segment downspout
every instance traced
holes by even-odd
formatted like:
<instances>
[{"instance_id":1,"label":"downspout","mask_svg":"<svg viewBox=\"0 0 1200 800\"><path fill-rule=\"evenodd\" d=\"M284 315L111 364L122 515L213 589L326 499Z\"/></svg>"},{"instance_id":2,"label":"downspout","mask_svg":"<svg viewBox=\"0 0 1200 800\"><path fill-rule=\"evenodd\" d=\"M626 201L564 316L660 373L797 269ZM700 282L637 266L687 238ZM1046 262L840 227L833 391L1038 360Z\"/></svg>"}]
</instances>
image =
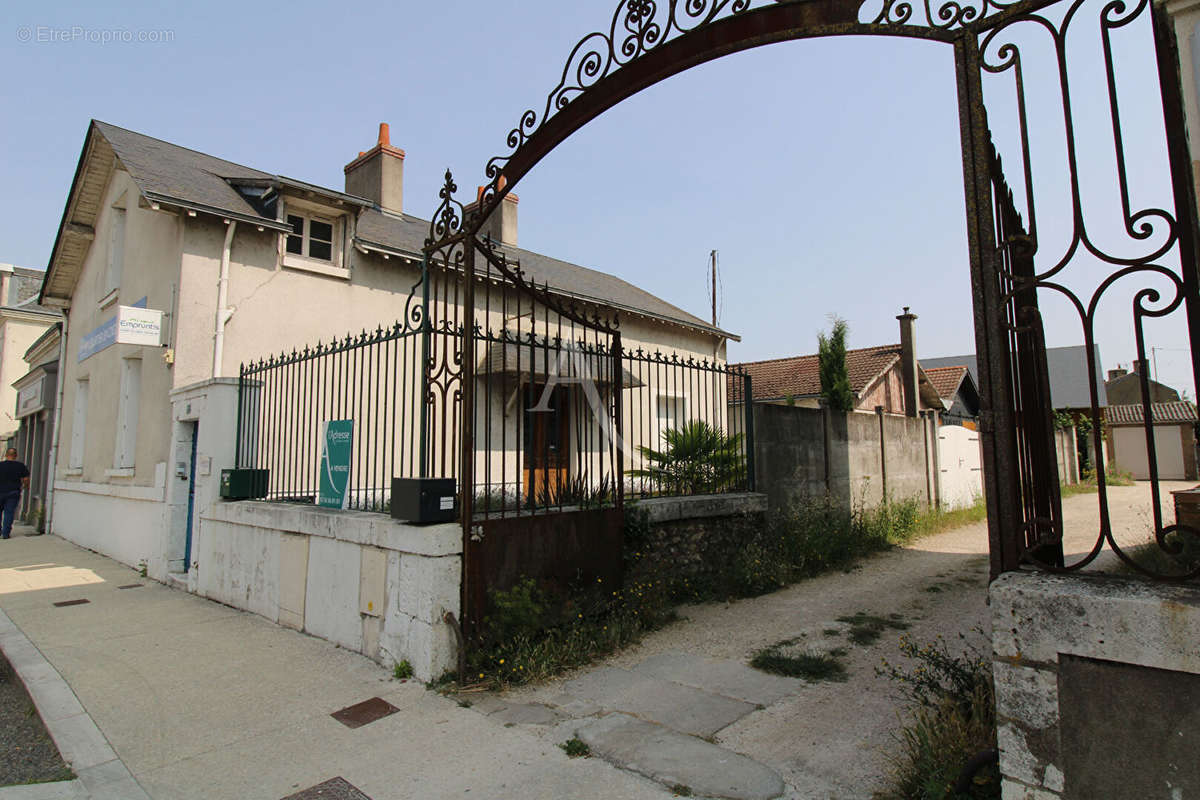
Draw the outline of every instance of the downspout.
<instances>
[{"instance_id":1,"label":"downspout","mask_svg":"<svg viewBox=\"0 0 1200 800\"><path fill-rule=\"evenodd\" d=\"M226 220L227 226L221 258L218 294L215 316L215 323L212 378L222 377L222 368L224 329L233 312L227 306L228 284L231 250L237 222L232 220Z\"/></svg>"},{"instance_id":2,"label":"downspout","mask_svg":"<svg viewBox=\"0 0 1200 800\"><path fill-rule=\"evenodd\" d=\"M61 418L65 384L65 363L68 332L69 307L60 308L63 316L61 326L57 376L56 400L53 416L53 428L51 449L48 456L45 510L45 533L52 533L54 490L56 478L56 466L61 430Z\"/></svg>"}]
</instances>

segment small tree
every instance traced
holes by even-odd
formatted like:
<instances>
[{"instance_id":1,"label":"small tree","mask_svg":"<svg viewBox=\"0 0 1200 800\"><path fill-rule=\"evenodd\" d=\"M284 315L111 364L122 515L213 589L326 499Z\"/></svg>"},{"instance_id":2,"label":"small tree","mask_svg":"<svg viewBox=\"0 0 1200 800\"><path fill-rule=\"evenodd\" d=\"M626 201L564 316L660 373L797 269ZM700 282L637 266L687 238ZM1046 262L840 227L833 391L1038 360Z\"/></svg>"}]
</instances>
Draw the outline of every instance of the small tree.
<instances>
[{"instance_id":1,"label":"small tree","mask_svg":"<svg viewBox=\"0 0 1200 800\"><path fill-rule=\"evenodd\" d=\"M853 410L855 400L849 381L846 364L846 351L845 342L848 329L846 322L835 315L831 315L832 326L828 336L824 333L819 333L818 337L819 349L818 353L821 394L831 409L844 413Z\"/></svg>"}]
</instances>

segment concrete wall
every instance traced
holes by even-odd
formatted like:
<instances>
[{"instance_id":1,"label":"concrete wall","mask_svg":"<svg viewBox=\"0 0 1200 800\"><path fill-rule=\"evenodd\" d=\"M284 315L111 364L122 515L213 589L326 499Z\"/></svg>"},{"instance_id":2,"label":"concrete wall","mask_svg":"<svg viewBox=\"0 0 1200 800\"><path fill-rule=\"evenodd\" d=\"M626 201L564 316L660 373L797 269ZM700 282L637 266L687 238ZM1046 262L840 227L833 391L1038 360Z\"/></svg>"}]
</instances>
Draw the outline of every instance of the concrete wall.
<instances>
[{"instance_id":1,"label":"concrete wall","mask_svg":"<svg viewBox=\"0 0 1200 800\"><path fill-rule=\"evenodd\" d=\"M12 385L29 371L30 365L25 362L23 357L28 348L56 321L52 316L15 313L0 309L0 435L12 433L18 429L20 421L15 418L17 391Z\"/></svg>"},{"instance_id":2,"label":"concrete wall","mask_svg":"<svg viewBox=\"0 0 1200 800\"><path fill-rule=\"evenodd\" d=\"M1195 711L1200 694L1200 651L1196 647L1196 633L1200 628L1200 595L1196 588L1101 576L1056 575L1014 572L1000 576L990 587L998 732L1005 799L1048 800L1055 798L1186 798L1200 793L1200 763L1195 759L1194 743L1200 735L1200 716Z\"/></svg>"},{"instance_id":3,"label":"concrete wall","mask_svg":"<svg viewBox=\"0 0 1200 800\"><path fill-rule=\"evenodd\" d=\"M938 498L938 479L936 433L932 417L911 418L898 415L854 412L838 415L819 409L755 403L754 425L756 489L767 494L772 507L780 507L800 498L829 494L856 505L875 506L886 496L896 500L913 498L924 504Z\"/></svg>"},{"instance_id":4,"label":"concrete wall","mask_svg":"<svg viewBox=\"0 0 1200 800\"><path fill-rule=\"evenodd\" d=\"M309 506L247 501L213 503L204 514L195 592L200 595L259 614L276 623L304 631L364 655L386 666L407 659L419 680L430 681L456 668L457 648L453 628L443 619L446 611L459 616L461 568L461 528L455 524L409 526L380 514L334 511Z\"/></svg>"}]
</instances>

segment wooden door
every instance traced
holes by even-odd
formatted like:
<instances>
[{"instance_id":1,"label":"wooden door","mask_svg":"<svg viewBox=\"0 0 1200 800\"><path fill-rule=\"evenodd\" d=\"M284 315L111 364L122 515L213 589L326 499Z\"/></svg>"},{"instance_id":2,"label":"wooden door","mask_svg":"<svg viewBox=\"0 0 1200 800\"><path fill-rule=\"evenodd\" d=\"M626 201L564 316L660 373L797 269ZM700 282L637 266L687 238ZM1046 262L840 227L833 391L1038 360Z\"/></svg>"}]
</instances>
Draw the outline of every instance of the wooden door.
<instances>
[{"instance_id":1,"label":"wooden door","mask_svg":"<svg viewBox=\"0 0 1200 800\"><path fill-rule=\"evenodd\" d=\"M546 397L545 384L531 384L526 389L523 440L523 484L527 502L534 505L548 505L558 501L560 488L565 485L569 477L569 445L568 406L566 388L555 385Z\"/></svg>"}]
</instances>

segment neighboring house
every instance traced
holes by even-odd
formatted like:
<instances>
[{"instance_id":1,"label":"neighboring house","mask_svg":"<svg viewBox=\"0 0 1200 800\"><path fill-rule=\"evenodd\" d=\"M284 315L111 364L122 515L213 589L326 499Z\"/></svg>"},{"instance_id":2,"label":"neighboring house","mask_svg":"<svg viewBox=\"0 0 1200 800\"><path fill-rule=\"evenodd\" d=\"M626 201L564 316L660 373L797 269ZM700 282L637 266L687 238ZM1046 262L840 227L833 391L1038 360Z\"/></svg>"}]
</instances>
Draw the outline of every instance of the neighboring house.
<instances>
[{"instance_id":1,"label":"neighboring house","mask_svg":"<svg viewBox=\"0 0 1200 800\"><path fill-rule=\"evenodd\" d=\"M61 316L56 310L40 306L36 300L44 275L42 271L0 264L0 443L6 448L14 445L19 424L15 414L17 391L12 384L29 369L23 359L25 352L49 327L57 322Z\"/></svg>"},{"instance_id":2,"label":"neighboring house","mask_svg":"<svg viewBox=\"0 0 1200 800\"><path fill-rule=\"evenodd\" d=\"M1087 346L1075 346L1046 348L1046 357L1052 408L1076 418L1090 417L1093 390L1101 413L1108 403L1102 374L1099 368L1101 361L1099 345L1094 345L1093 362L1097 368L1095 374L1089 375ZM966 366L975 385L979 387L979 375L976 356L972 354L921 359L921 363L926 369L953 366ZM1094 443L1091 436L1079 435L1076 440L1080 471L1094 463ZM1106 463L1107 456L1103 451L1100 455L1100 463Z\"/></svg>"},{"instance_id":3,"label":"neighboring house","mask_svg":"<svg viewBox=\"0 0 1200 800\"><path fill-rule=\"evenodd\" d=\"M31 470L30 488L23 495L20 515L43 530L46 521L44 515L48 506L55 453L53 446L57 404L59 361L62 325L56 321L23 353L28 372L12 384L16 391L16 415L20 424L15 443L20 458Z\"/></svg>"},{"instance_id":4,"label":"neighboring house","mask_svg":"<svg viewBox=\"0 0 1200 800\"><path fill-rule=\"evenodd\" d=\"M927 367L922 362L922 367L926 375L937 391L947 409L941 415L942 424L963 426L976 431L980 407L978 390L974 380L966 366Z\"/></svg>"},{"instance_id":5,"label":"neighboring house","mask_svg":"<svg viewBox=\"0 0 1200 800\"><path fill-rule=\"evenodd\" d=\"M915 359L913 331L915 316L907 313L898 317L901 323L901 344L846 350L846 367L851 390L855 399L854 411L873 412L880 406L885 413L916 416L918 411L931 410L942 411L945 407L938 391ZM738 364L751 375L755 402L814 407L820 406L821 390L818 354L811 354ZM905 363L913 364L916 378L915 402L908 399L905 384Z\"/></svg>"},{"instance_id":6,"label":"neighboring house","mask_svg":"<svg viewBox=\"0 0 1200 800\"><path fill-rule=\"evenodd\" d=\"M385 124L374 147L346 164L344 193L253 169L94 120L89 126L41 292L42 303L65 309L61 407L52 519L55 533L132 565L143 561L156 579L193 572L193 540L206 507L216 498L221 467L232 467L240 364L393 322L404 314L404 301L419 278L423 244L430 224L403 212L403 151L391 146ZM662 350L723 363L729 334L616 277L517 248L517 198L508 197L496 228L505 253L520 261L527 277L595 312L618 316L626 349ZM687 398L663 395L658 399L685 416Z\"/></svg>"},{"instance_id":7,"label":"neighboring house","mask_svg":"<svg viewBox=\"0 0 1200 800\"><path fill-rule=\"evenodd\" d=\"M1114 406L1136 404L1142 403L1142 390L1138 364L1135 360L1132 372L1120 368L1108 370L1108 379L1105 383L1106 398L1109 405ZM1169 403L1181 401L1181 397L1177 391L1152 379L1148 379L1151 403Z\"/></svg>"},{"instance_id":8,"label":"neighboring house","mask_svg":"<svg viewBox=\"0 0 1200 800\"><path fill-rule=\"evenodd\" d=\"M1154 402L1151 407L1153 438L1159 479L1197 480L1196 441L1197 410L1195 404L1184 401ZM1113 462L1119 470L1131 473L1135 479L1148 479L1150 475L1144 409L1141 403L1108 406L1105 411L1108 444Z\"/></svg>"}]
</instances>

